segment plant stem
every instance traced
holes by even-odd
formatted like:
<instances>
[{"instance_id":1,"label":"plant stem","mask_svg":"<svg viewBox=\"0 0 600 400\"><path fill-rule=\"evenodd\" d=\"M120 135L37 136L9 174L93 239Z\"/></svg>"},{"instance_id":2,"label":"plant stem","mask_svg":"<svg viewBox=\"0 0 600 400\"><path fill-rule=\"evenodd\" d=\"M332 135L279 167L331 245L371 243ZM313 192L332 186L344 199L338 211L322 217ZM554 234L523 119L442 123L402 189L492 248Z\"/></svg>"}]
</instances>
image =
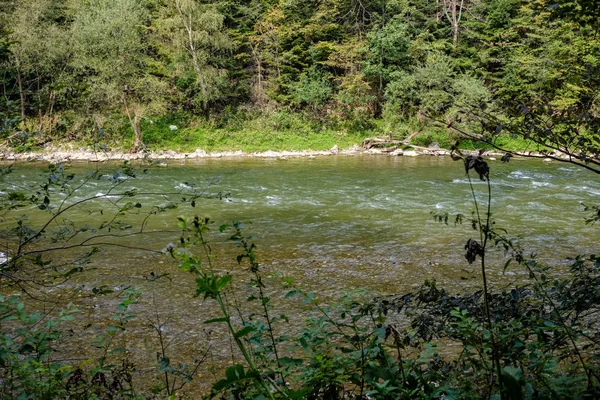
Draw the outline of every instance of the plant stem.
<instances>
[{"instance_id":1,"label":"plant stem","mask_svg":"<svg viewBox=\"0 0 600 400\"><path fill-rule=\"evenodd\" d=\"M274 397L265 381L256 367L253 360L246 347L239 337L236 337L236 331L231 322L231 316L223 299L219 290L214 297L220 307L229 331L247 363L251 371L255 372L259 385L261 386L268 398L274 400ZM202 225L197 229L201 245L204 250L210 272L213 273L213 266L211 260L211 252L209 247L203 236L202 229ZM197 273L201 273L202 272L196 269Z\"/></svg>"},{"instance_id":2,"label":"plant stem","mask_svg":"<svg viewBox=\"0 0 600 400\"><path fill-rule=\"evenodd\" d=\"M480 254L482 278L484 294L484 308L488 330L490 331L492 348L492 361L495 367L498 378L497 377L500 390L500 396L501 400L504 400L504 390L503 381L501 373L501 368L497 346L494 333L489 304L489 296L486 272L485 255L488 237L489 237L491 213L491 184L488 176L487 180L488 195L487 208L487 213L484 227L482 224L482 220L480 214L477 200L469 172L467 170L467 175L475 205L480 235L480 239L482 243L482 249Z\"/></svg>"}]
</instances>

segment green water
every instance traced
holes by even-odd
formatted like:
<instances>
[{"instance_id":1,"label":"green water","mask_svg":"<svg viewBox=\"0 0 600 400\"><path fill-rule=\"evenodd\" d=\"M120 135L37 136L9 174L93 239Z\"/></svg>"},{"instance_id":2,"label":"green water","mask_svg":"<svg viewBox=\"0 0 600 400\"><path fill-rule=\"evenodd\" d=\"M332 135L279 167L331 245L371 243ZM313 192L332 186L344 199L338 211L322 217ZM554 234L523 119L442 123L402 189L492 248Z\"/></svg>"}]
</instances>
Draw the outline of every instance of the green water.
<instances>
[{"instance_id":1,"label":"green water","mask_svg":"<svg viewBox=\"0 0 600 400\"><path fill-rule=\"evenodd\" d=\"M131 245L159 249L177 238L175 220L178 215L209 216L219 224L235 220L248 222L245 233L254 236L263 264L307 280L302 283L313 286L313 279L330 280L329 288L339 290L361 286L386 291L421 283L424 277L456 281L460 271L466 267L461 248L469 237L476 236L467 223L457 227L434 222L430 212L463 213L468 219L474 209L471 191L461 163L442 157L397 158L381 156L337 156L312 159L217 159L186 163L170 162L166 168L155 168L126 183L122 190L134 188L143 193L176 192L194 184L205 188L207 180L218 179L218 183L206 188L207 193L230 194L226 199L199 200L194 208L184 205L177 209L154 217L148 223L148 230L172 229L171 233L159 233L132 240ZM545 260L561 263L569 256L596 251L599 235L597 227L585 226L581 202L594 204L600 192L600 182L595 175L567 164L514 160L508 164L490 160L492 188L492 212L497 226L506 228L511 236L522 235L522 246ZM125 261L133 276L141 273L138 268L147 269L148 263L136 264L137 252L119 249L116 253L107 248L103 256L117 264ZM40 165L19 165L6 184L30 183L41 176ZM153 205L164 205L179 198L142 194L135 199L144 205L139 218ZM95 180L77 193L75 200L109 190L103 181ZM97 213L69 214L71 220L92 224L108 217ZM483 208L487 199L486 183L474 179L473 185ZM72 165L69 170L79 177L95 165ZM140 224L134 217L129 217L133 225ZM95 208L102 208L106 205L99 201ZM32 212L43 221L44 214ZM13 221L5 216L4 225Z\"/></svg>"},{"instance_id":2,"label":"green water","mask_svg":"<svg viewBox=\"0 0 600 400\"><path fill-rule=\"evenodd\" d=\"M460 292L475 289L481 284L477 267L468 265L464 257L463 244L471 237L478 238L467 222L474 208L471 189L462 164L443 157L332 156L312 159L211 159L189 162L169 161L166 168L154 168L123 184L123 190L136 189L141 193L136 199L143 205L138 214L126 217L136 227L150 207L178 200L183 195L158 196L154 193L186 191L193 183L203 187L216 178L218 182L205 189L208 194L227 194L226 198L198 200L195 208L187 204L148 219L146 234L117 240L120 245L159 250L179 238L175 223L178 215L210 217L217 225L235 220L246 222L245 233L254 237L265 276L290 275L301 288L314 291L325 301L330 301L346 290L364 288L373 293L402 293L412 290L426 279L435 279L442 285ZM520 235L523 248L556 266L556 274L568 264L567 258L576 254L597 252L600 229L584 224L585 213L579 203L596 204L600 190L600 181L596 175L567 164L514 160L506 164L491 160L492 211L497 227L506 228L511 236ZM135 310L142 316L137 328L145 339L134 345L138 356L153 360L156 348L144 321L158 315L166 324L166 332L176 339L177 353L187 355L200 345L214 348L216 364L228 361L228 348L203 327L202 321L212 316L214 308L194 296L193 277L178 271L170 257L128 248L105 246L87 271L54 289L70 300L77 299L83 311L81 324L96 320L101 330L103 319L117 303L116 296L96 297L91 294L92 289L103 284L115 289L131 285L144 287L145 296ZM235 257L240 252L221 235L215 234L212 243L217 268L233 272L237 282L244 281L246 272L236 264ZM504 259L501 251L491 249L489 258L490 282L497 287L521 282L525 272L513 269L503 272ZM111 205L103 198L69 215L76 224L96 224L106 219ZM42 176L42 165L20 164L6 180L5 189L30 184ZM3 228L14 224L14 216L29 213L32 224L40 224L48 215L34 208L3 216ZM467 218L463 225L435 223L430 212L463 213ZM102 179L89 182L71 201L106 192L108 185ZM487 184L474 179L473 186L482 208L487 202ZM75 182L97 165L73 165L68 168L77 175ZM275 298L284 292L276 278L268 282ZM151 283L148 279L151 273L168 273L170 278ZM83 331L75 347L84 348L92 332ZM286 306L288 314L295 306Z\"/></svg>"}]
</instances>

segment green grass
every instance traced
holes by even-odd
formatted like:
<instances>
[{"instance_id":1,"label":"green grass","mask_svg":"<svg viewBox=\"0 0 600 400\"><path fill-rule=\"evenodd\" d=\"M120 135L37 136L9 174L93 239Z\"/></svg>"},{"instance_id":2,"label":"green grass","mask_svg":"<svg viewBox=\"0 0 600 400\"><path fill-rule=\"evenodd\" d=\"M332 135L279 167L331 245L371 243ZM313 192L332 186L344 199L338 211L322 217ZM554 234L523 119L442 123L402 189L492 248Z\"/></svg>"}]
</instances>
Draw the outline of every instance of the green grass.
<instances>
[{"instance_id":1,"label":"green grass","mask_svg":"<svg viewBox=\"0 0 600 400\"><path fill-rule=\"evenodd\" d=\"M448 149L460 140L460 148L468 150L482 149L493 150L492 146L469 140L461 139L457 134L448 131L445 127L431 126L424 126L415 119L387 121L383 119L371 119L350 121L320 120L305 114L283 111L259 114L253 114L243 111L233 111L209 120L192 116L185 113L172 113L159 117L142 119L143 140L148 149L152 151L173 150L179 152L194 152L197 148L209 152L241 151L249 153L271 151L319 151L328 150L337 145L341 149L347 149L360 144L366 137L390 137L397 140L404 139L417 130L422 131L411 139L413 145L426 147L437 141L441 148ZM105 126L105 132L102 137L83 135L79 145L91 147L98 140L113 150L127 152L132 148L134 139L127 118L121 115L116 115L111 117ZM521 138L504 135L497 138L497 144L507 150L522 151L537 151L538 147L533 147Z\"/></svg>"},{"instance_id":2,"label":"green grass","mask_svg":"<svg viewBox=\"0 0 600 400\"><path fill-rule=\"evenodd\" d=\"M360 144L364 138L374 133L366 131L347 130L342 127L330 127L325 124L312 121L299 114L284 113L280 112L266 117L262 116L244 121L235 120L224 123L219 123L200 121L192 121L188 127L179 128L185 126L185 121L168 118L154 120L152 125L144 124L144 140L149 149L154 150L169 149L184 152L191 152L198 148L209 152L228 151L261 152L270 150L277 151L327 150L336 145L340 148L349 148L356 144ZM169 124L178 126L178 130L169 130Z\"/></svg>"}]
</instances>

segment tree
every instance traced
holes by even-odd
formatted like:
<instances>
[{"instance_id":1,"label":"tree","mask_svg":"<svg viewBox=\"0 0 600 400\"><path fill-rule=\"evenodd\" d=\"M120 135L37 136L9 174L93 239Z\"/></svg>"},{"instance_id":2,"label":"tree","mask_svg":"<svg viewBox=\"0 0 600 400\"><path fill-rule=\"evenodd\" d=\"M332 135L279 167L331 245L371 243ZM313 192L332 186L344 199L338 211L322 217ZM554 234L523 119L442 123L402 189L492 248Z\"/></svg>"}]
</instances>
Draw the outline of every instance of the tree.
<instances>
[{"instance_id":1,"label":"tree","mask_svg":"<svg viewBox=\"0 0 600 400\"><path fill-rule=\"evenodd\" d=\"M451 25L453 42L455 49L458 45L460 29L460 24L463 14L465 7L465 1L469 0L441 0L441 4L442 10L447 19Z\"/></svg>"},{"instance_id":2,"label":"tree","mask_svg":"<svg viewBox=\"0 0 600 400\"><path fill-rule=\"evenodd\" d=\"M490 93L481 80L470 74L458 73L452 59L443 53L433 52L428 55L426 60L422 65L418 65L408 71L397 71L391 75L392 80L385 91L387 111L401 113L407 117L420 113L445 119L452 116L456 110L457 104L466 105L478 105L489 99Z\"/></svg>"},{"instance_id":3,"label":"tree","mask_svg":"<svg viewBox=\"0 0 600 400\"><path fill-rule=\"evenodd\" d=\"M276 85L279 78L281 78L281 72L283 60L281 44L282 40L281 23L285 17L279 8L274 7L263 13L263 17L254 24L253 29L253 33L247 37L251 58L254 64L254 76L252 79L252 87L251 98L254 104L260 107L269 100L267 93L269 89L276 90Z\"/></svg>"},{"instance_id":4,"label":"tree","mask_svg":"<svg viewBox=\"0 0 600 400\"><path fill-rule=\"evenodd\" d=\"M206 3L189 0L177 0L162 5L153 23L159 36L170 74L176 86L187 98L191 99L191 107L198 107L207 114L211 105L225 97L228 88L227 79L227 70L222 67L222 59L234 48L234 44L226 31L224 24L224 17L219 11L216 3Z\"/></svg>"},{"instance_id":5,"label":"tree","mask_svg":"<svg viewBox=\"0 0 600 400\"><path fill-rule=\"evenodd\" d=\"M68 64L72 56L69 37L67 30L59 21L64 17L64 3L60 1L43 0L39 1L21 0L8 19L9 38L12 43L9 58L16 75L22 118L31 113L40 117L53 115L56 103L65 95L68 76Z\"/></svg>"},{"instance_id":6,"label":"tree","mask_svg":"<svg viewBox=\"0 0 600 400\"><path fill-rule=\"evenodd\" d=\"M504 63L497 66L497 71L488 74L495 86L494 95L486 108L476 107L463 107L462 123L455 121L449 126L469 137L483 141L504 150L497 140L505 133L519 137L529 143L530 157L548 157L580 165L600 174L600 43L597 33L598 19L581 19L579 8L567 16L559 6L560 13L554 13L552 6L532 15L527 8L514 16L504 13L504 18L495 20L498 26L504 26L504 36L512 39L510 43L498 43L504 50L498 51L497 56L507 57ZM492 14L498 17L500 13Z\"/></svg>"},{"instance_id":7,"label":"tree","mask_svg":"<svg viewBox=\"0 0 600 400\"><path fill-rule=\"evenodd\" d=\"M365 49L366 57L363 70L366 76L372 80L373 86L378 88L379 97L381 98L386 87L392 79L392 75L396 72L407 68L412 58L409 49L411 43L411 39L408 31L408 27L400 15L396 15L380 27L376 27L367 34L367 43Z\"/></svg>"},{"instance_id":8,"label":"tree","mask_svg":"<svg viewBox=\"0 0 600 400\"><path fill-rule=\"evenodd\" d=\"M147 45L144 39L147 11L135 0L126 0L115 2L108 0L95 0L79 5L76 10L71 32L75 54L71 64L87 87L85 109L87 113L114 111L118 110L126 114L135 136L132 152L136 152L142 149L143 145L141 126L141 118L148 113L155 113L164 109L163 96L166 86L147 70L148 57L146 53Z\"/></svg>"}]
</instances>

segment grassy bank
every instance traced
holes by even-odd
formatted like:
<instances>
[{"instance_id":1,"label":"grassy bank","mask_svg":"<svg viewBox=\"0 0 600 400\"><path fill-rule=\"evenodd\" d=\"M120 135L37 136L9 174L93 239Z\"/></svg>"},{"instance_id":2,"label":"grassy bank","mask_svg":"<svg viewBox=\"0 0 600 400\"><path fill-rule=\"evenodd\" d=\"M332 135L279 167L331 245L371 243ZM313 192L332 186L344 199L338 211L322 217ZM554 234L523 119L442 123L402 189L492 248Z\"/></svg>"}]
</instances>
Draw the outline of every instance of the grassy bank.
<instances>
[{"instance_id":1,"label":"grassy bank","mask_svg":"<svg viewBox=\"0 0 600 400\"><path fill-rule=\"evenodd\" d=\"M324 151L336 146L342 150L361 145L365 138L379 137L394 140L409 140L412 145L426 147L436 142L442 148L450 148L460 139L462 149L493 149L493 147L479 142L462 138L455 132L445 127L413 119L391 121L384 119L345 120L334 117L317 118L313 115L285 111L257 114L237 112L207 118L199 117L184 113L173 113L157 117L145 117L140 124L146 149L152 151L172 150L177 152L188 153L201 149L207 152L221 152L242 151L247 153L271 151ZM44 144L51 143L59 146L66 143L80 148L105 146L114 151L128 153L133 146L134 136L128 121L124 115L115 115L105 121L102 129L98 130L90 121L74 121L67 118L61 120L60 126L37 133L30 127L42 125L30 121L23 129L29 133L17 137L10 143L12 151L23 152L40 150ZM498 144L507 149L516 151L533 150L525 140L504 135L497 138Z\"/></svg>"}]
</instances>

